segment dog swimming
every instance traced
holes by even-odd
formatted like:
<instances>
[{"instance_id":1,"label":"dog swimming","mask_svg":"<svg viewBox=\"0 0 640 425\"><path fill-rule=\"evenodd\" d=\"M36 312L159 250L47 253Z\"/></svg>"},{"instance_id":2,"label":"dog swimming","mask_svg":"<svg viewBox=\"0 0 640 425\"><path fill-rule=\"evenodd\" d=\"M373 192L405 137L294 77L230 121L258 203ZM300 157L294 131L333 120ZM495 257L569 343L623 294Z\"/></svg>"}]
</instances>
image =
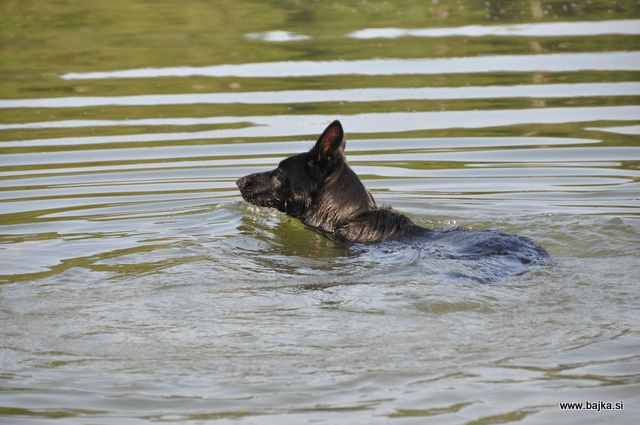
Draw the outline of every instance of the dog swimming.
<instances>
[{"instance_id":1,"label":"dog swimming","mask_svg":"<svg viewBox=\"0 0 640 425\"><path fill-rule=\"evenodd\" d=\"M407 217L387 206L378 207L373 197L347 163L344 154L346 138L341 124L337 119L326 128L310 151L291 156L281 161L274 170L252 174L239 178L236 182L244 200L257 206L274 208L300 220L310 228L340 242L355 244L373 244L388 241L428 244L433 252L442 257L469 260L491 257L514 261L522 265L548 260L547 252L526 237L493 230L476 230L454 229L440 230L424 228L415 224Z\"/></svg>"}]
</instances>

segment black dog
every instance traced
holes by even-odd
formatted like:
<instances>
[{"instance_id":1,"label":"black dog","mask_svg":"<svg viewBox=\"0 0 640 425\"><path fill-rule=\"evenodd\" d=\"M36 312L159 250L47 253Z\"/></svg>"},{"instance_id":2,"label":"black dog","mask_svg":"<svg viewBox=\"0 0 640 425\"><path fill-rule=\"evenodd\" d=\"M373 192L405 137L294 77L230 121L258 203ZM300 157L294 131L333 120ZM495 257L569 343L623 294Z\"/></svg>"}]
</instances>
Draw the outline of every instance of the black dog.
<instances>
[{"instance_id":1,"label":"black dog","mask_svg":"<svg viewBox=\"0 0 640 425\"><path fill-rule=\"evenodd\" d=\"M479 231L455 230L435 231L415 225L410 219L388 207L379 208L371 195L348 165L344 156L346 139L340 122L336 120L327 127L311 150L285 159L272 171L252 174L238 179L236 183L244 199L254 205L273 208L299 219L308 226L339 241L354 243L372 243L393 240L423 240L443 247L446 257L462 258L473 258L497 255L502 255L517 259L524 264L548 255L527 238L495 231Z\"/></svg>"}]
</instances>

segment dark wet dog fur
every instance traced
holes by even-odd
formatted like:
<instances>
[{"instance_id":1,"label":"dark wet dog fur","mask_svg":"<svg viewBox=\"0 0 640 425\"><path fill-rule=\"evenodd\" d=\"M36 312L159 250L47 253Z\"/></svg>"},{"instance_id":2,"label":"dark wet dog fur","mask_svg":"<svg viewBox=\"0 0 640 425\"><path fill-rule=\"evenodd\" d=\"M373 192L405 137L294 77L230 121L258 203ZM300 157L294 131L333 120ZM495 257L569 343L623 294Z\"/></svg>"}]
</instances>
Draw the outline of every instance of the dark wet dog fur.
<instances>
[{"instance_id":1,"label":"dark wet dog fur","mask_svg":"<svg viewBox=\"0 0 640 425\"><path fill-rule=\"evenodd\" d=\"M254 205L273 208L299 219L308 226L339 241L351 243L374 243L393 240L412 241L418 239L441 247L448 257L471 259L489 256L505 256L527 263L546 256L546 252L527 238L491 230L485 231L452 230L440 231L427 229L414 224L410 219L388 207L377 207L374 199L348 165L344 156L345 134L339 121L335 121L327 127L311 150L286 158L272 171L252 174L238 179L236 183L244 199Z\"/></svg>"}]
</instances>

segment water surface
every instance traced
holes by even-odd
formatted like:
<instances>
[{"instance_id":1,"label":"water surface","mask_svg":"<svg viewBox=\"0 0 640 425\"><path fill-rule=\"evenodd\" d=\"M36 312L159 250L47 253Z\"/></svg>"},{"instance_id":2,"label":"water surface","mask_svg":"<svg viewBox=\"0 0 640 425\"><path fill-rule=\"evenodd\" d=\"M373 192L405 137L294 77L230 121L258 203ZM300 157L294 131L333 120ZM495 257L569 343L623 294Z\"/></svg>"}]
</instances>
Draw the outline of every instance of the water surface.
<instances>
[{"instance_id":1,"label":"water surface","mask_svg":"<svg viewBox=\"0 0 640 425\"><path fill-rule=\"evenodd\" d=\"M640 413L640 131L640 9L634 1L424 2L260 2L237 1L154 3L118 1L73 3L5 2L0 6L0 341L0 420L10 424L285 423L540 424L633 423ZM497 275L496 263L442 259L421 245L340 246L287 216L243 203L234 182L241 175L272 168L281 158L308 149L326 124L340 118L348 134L347 159L380 204L387 203L427 228L495 229L525 235L550 251L553 262L488 285L474 278ZM624 401L623 411L561 411L559 402Z\"/></svg>"}]
</instances>

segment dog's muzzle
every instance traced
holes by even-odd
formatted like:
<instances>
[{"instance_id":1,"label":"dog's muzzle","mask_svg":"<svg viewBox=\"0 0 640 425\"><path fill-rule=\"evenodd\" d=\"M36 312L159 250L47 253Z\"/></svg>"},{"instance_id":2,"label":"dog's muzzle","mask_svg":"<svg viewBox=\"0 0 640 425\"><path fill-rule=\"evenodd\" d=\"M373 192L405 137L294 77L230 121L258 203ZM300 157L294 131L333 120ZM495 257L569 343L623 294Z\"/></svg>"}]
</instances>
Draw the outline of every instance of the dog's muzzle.
<instances>
[{"instance_id":1,"label":"dog's muzzle","mask_svg":"<svg viewBox=\"0 0 640 425\"><path fill-rule=\"evenodd\" d=\"M250 187L250 182L248 178L250 176L245 176L236 180L236 184L240 191L243 192Z\"/></svg>"}]
</instances>

